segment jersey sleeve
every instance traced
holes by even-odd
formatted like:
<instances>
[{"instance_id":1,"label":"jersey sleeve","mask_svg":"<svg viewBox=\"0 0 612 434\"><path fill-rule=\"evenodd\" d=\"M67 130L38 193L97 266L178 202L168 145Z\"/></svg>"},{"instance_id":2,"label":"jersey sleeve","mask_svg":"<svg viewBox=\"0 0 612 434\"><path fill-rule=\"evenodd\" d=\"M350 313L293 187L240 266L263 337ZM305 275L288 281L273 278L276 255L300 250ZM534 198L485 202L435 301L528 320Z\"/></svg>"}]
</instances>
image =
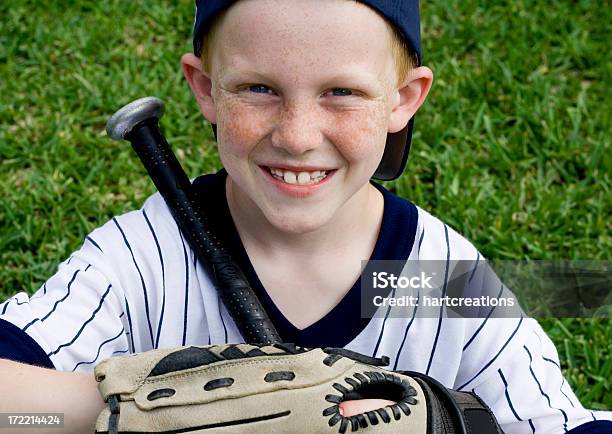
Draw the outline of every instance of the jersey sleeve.
<instances>
[{"instance_id":1,"label":"jersey sleeve","mask_svg":"<svg viewBox=\"0 0 612 434\"><path fill-rule=\"evenodd\" d=\"M444 358L438 357L439 366L446 367L445 371L454 371L453 360L460 360L453 380L448 385L457 390L473 391L484 400L494 413L505 433L535 433L540 434L598 432L594 430L610 428L612 412L586 410L573 392L562 372L557 351L553 343L536 320L525 315L517 304L512 308L488 307L479 309L478 314L459 319L448 319L446 331L451 323L455 330L462 330L463 341L453 342L445 339L445 348L438 348L438 354L445 354ZM473 261L473 270L464 276L469 276L464 291L469 297L486 295L490 298L512 298L510 291L485 265L485 259L471 243L450 228L421 210L421 216L425 223L420 231L418 249L420 259L438 259L445 256L450 259ZM440 374L439 369L434 372Z\"/></svg>"},{"instance_id":2,"label":"jersey sleeve","mask_svg":"<svg viewBox=\"0 0 612 434\"><path fill-rule=\"evenodd\" d=\"M124 292L125 279L116 263L126 261L117 246L113 220L87 236L81 248L59 265L57 272L40 287L31 297L25 292L20 292L0 304L0 357L26 363L48 367L63 371L74 371L91 372L99 361L105 358L132 351L129 307Z\"/></svg>"},{"instance_id":3,"label":"jersey sleeve","mask_svg":"<svg viewBox=\"0 0 612 434\"><path fill-rule=\"evenodd\" d=\"M497 341L483 334L473 346L466 348L466 352L471 352L479 361L470 366L470 373L459 380L460 384L455 385L461 390L473 390L490 406L506 433L563 433L588 423L593 427L597 425L594 421L612 420L612 412L586 410L575 395L562 373L556 348L535 319L527 318L517 318L509 328L501 322L510 323L505 319L492 319L490 326L497 330L496 335L502 339ZM495 349L492 351L483 351L483 346Z\"/></svg>"},{"instance_id":4,"label":"jersey sleeve","mask_svg":"<svg viewBox=\"0 0 612 434\"><path fill-rule=\"evenodd\" d=\"M217 333L212 339L220 340L224 333L226 343L228 330L223 322L218 295L206 270L196 265L195 257L181 234L162 197L157 192L146 200L142 208L113 218L105 224L88 235L80 249L59 265L57 273L52 277L31 297L23 291L0 304L0 357L50 367L65 371L93 371L95 365L105 358L126 353L142 352L158 348L211 342L211 328Z\"/></svg>"},{"instance_id":5,"label":"jersey sleeve","mask_svg":"<svg viewBox=\"0 0 612 434\"><path fill-rule=\"evenodd\" d=\"M467 323L461 366L453 388L474 391L489 405L506 433L564 433L588 423L597 425L597 420L612 420L612 413L592 411L584 408L563 376L556 348L537 321L521 312L514 317L498 318L490 317L466 319Z\"/></svg>"},{"instance_id":6,"label":"jersey sleeve","mask_svg":"<svg viewBox=\"0 0 612 434\"><path fill-rule=\"evenodd\" d=\"M65 371L92 371L98 361L115 354L129 351L122 289L116 279L108 274L103 265L106 261L105 253L95 239L99 231L89 235L81 248L72 254L69 259L60 264L55 275L48 279L40 289L30 297L22 291L0 304L0 328L2 332L0 340L0 357Z\"/></svg>"}]
</instances>

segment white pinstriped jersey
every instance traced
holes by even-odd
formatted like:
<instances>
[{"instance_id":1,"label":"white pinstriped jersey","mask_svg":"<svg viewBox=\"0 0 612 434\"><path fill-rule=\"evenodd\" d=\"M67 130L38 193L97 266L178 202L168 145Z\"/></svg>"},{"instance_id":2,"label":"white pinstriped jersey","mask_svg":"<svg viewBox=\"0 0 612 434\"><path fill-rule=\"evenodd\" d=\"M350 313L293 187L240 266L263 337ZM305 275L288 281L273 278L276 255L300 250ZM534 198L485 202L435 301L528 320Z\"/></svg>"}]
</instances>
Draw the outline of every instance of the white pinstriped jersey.
<instances>
[{"instance_id":1,"label":"white pinstriped jersey","mask_svg":"<svg viewBox=\"0 0 612 434\"><path fill-rule=\"evenodd\" d=\"M114 355L180 345L239 342L243 340L217 295L209 277L194 257L158 193L147 200L142 209L116 217L87 237L82 247L61 264L57 272L31 297L22 291L0 305L0 319L13 324L18 339L20 334L31 336L57 370L90 372L100 360ZM612 412L597 412L584 409L562 376L556 348L535 320L528 318L483 318L463 319L446 317L430 318L408 315L404 318L383 317L360 322L343 346L365 354L390 356L392 369L420 371L435 378L446 386L461 390L474 390L492 409L506 433L560 433L592 420L612 419ZM415 260L476 259L479 254L471 244L442 222L421 209L410 204L415 212L412 238L405 247L406 258ZM392 224L387 215L393 201L409 204L380 188L385 197L385 216L383 226ZM338 313L322 330L331 332L329 325L345 321ZM312 336L303 343L311 344L318 342Z\"/></svg>"}]
</instances>

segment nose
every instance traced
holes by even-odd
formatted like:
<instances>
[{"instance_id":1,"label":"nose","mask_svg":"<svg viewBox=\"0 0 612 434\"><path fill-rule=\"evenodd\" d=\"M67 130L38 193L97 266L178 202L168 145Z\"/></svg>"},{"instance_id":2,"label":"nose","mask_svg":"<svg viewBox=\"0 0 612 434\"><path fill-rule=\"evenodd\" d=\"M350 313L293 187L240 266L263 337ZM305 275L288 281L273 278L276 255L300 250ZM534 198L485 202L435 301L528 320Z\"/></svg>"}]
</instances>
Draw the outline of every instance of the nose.
<instances>
[{"instance_id":1,"label":"nose","mask_svg":"<svg viewBox=\"0 0 612 434\"><path fill-rule=\"evenodd\" d=\"M276 126L271 138L273 146L283 150L292 155L301 155L320 146L323 140L323 136L320 127L316 108L304 103L302 104L295 104L283 108Z\"/></svg>"}]
</instances>

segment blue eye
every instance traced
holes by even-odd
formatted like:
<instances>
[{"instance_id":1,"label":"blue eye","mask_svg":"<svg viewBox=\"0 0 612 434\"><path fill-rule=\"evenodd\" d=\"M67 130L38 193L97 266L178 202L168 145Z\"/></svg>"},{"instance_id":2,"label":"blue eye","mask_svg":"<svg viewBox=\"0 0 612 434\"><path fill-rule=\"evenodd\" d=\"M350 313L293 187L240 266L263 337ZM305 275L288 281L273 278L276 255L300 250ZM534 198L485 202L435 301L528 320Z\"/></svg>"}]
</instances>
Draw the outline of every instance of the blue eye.
<instances>
[{"instance_id":1,"label":"blue eye","mask_svg":"<svg viewBox=\"0 0 612 434\"><path fill-rule=\"evenodd\" d=\"M270 90L267 86L257 84L259 85L252 85L247 88L252 92L257 93L266 93Z\"/></svg>"},{"instance_id":2,"label":"blue eye","mask_svg":"<svg viewBox=\"0 0 612 434\"><path fill-rule=\"evenodd\" d=\"M352 95L352 91L348 89L342 88L334 88L332 91L334 96L348 96Z\"/></svg>"}]
</instances>

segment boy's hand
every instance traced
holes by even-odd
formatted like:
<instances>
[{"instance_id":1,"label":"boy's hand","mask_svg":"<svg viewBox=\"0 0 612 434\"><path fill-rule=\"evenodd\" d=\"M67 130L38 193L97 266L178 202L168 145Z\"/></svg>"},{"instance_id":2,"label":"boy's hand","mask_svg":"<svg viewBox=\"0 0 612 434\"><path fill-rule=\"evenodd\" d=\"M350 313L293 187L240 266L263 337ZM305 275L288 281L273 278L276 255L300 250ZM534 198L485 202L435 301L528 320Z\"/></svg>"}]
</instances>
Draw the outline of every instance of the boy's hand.
<instances>
[{"instance_id":1,"label":"boy's hand","mask_svg":"<svg viewBox=\"0 0 612 434\"><path fill-rule=\"evenodd\" d=\"M345 401L339 404L339 409L341 416L348 417L374 410L395 404L396 402L380 399L364 399L360 400L353 400Z\"/></svg>"}]
</instances>

